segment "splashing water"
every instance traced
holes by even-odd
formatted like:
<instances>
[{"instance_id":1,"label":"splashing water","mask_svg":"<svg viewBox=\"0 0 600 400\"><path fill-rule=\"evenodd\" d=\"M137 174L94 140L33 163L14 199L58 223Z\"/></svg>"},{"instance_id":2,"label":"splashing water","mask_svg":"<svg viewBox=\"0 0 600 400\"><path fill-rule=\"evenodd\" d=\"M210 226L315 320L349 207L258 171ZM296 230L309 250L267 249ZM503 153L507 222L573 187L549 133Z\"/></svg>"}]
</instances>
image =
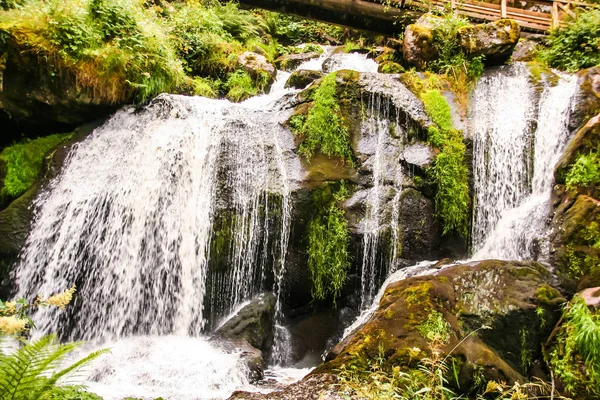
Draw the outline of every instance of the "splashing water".
<instances>
[{"instance_id":1,"label":"splashing water","mask_svg":"<svg viewBox=\"0 0 600 400\"><path fill-rule=\"evenodd\" d=\"M40 211L29 237L17 277L23 294L48 293L77 282L80 300L62 318L69 317L64 334L71 339L94 339L135 334L199 334L207 323L212 324L239 304L264 289L273 267L286 251L288 223L279 223L269 212L276 205L283 215L289 215L289 192L285 170L287 160L293 159L291 134L279 124L287 115L233 106L228 102L163 94L141 111L122 110L73 150L61 176L53 184L51 190L38 200ZM55 313L43 310L35 318L41 331L50 331L57 326ZM213 226L216 212L221 216L218 232ZM286 136L289 143L283 151L278 141ZM227 261L219 265L217 258L228 253ZM270 236L281 237L280 241L270 240ZM280 225L282 230L275 231L272 227Z\"/></svg>"},{"instance_id":2,"label":"splashing water","mask_svg":"<svg viewBox=\"0 0 600 400\"><path fill-rule=\"evenodd\" d=\"M576 78L563 75L556 86L545 86L538 100L524 66L515 66L513 74L485 77L479 82L472 99L473 109L471 116L474 147L474 183L475 201L473 225L473 259L483 259L492 258L509 259L543 258L546 254L550 196L553 182L553 169L564 149L569 137L568 123L577 87ZM531 123L532 119L537 119L537 127Z\"/></svg>"}]
</instances>

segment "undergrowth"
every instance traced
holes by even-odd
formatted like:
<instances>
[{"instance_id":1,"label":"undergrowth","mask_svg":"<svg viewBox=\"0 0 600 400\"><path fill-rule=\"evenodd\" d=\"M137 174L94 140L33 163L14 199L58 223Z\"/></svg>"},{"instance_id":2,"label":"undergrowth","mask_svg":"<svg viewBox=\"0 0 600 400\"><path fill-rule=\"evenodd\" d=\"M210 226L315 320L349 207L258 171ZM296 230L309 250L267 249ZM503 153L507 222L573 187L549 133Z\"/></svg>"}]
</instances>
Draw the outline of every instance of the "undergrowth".
<instances>
[{"instance_id":1,"label":"undergrowth","mask_svg":"<svg viewBox=\"0 0 600 400\"><path fill-rule=\"evenodd\" d=\"M574 164L572 165L567 173L565 180L566 184L569 189L573 189L579 186L585 186L600 185L600 159L597 152L593 151L587 154L579 154Z\"/></svg>"},{"instance_id":2,"label":"undergrowth","mask_svg":"<svg viewBox=\"0 0 600 400\"><path fill-rule=\"evenodd\" d=\"M298 115L292 118L290 125L296 134L302 137L299 149L300 154L309 159L318 152L331 157L339 157L352 166L354 162L354 155L351 147L348 129L342 117L340 107L336 97L336 73L331 73L323 78L314 94L312 106L305 117Z\"/></svg>"},{"instance_id":3,"label":"undergrowth","mask_svg":"<svg viewBox=\"0 0 600 400\"><path fill-rule=\"evenodd\" d=\"M337 185L329 185L323 188L315 190L313 194L313 216L308 225L308 264L311 275L312 285L312 296L314 300L321 301L331 297L334 304L347 278L347 271L350 266L350 255L348 251L349 237L347 223L344 210L338 204L348 196L348 190L343 181Z\"/></svg>"},{"instance_id":4,"label":"undergrowth","mask_svg":"<svg viewBox=\"0 0 600 400\"><path fill-rule=\"evenodd\" d=\"M142 0L75 0L71 1L51 0L5 0L0 6L8 11L0 13L0 33L6 34L27 63L40 63L56 80L74 83L96 99L107 103L142 102L162 92L205 94L213 97L229 93L235 84L226 81L239 79L237 56L246 51L257 51L265 54L269 61L290 51L287 45L341 36L343 30L312 22L268 12L253 12L242 10L233 2L222 3L215 0L175 2L150 2ZM252 90L247 90L246 82L232 94L235 98L265 89L262 79L252 79ZM286 41L285 45L279 45L278 40ZM205 85L207 79L211 80L210 85Z\"/></svg>"},{"instance_id":5,"label":"undergrowth","mask_svg":"<svg viewBox=\"0 0 600 400\"><path fill-rule=\"evenodd\" d=\"M569 20L565 26L552 30L547 40L548 47L541 49L538 54L538 59L546 63L552 67L572 72L575 72L581 69L600 65L600 8L590 10L577 12L576 17Z\"/></svg>"},{"instance_id":6,"label":"undergrowth","mask_svg":"<svg viewBox=\"0 0 600 400\"><path fill-rule=\"evenodd\" d=\"M557 377L561 380L568 392L580 398L587 398L600 396L600 314L590 311L583 298L576 296L565 310L564 320L559 332L556 337L556 342L549 355L549 363Z\"/></svg>"},{"instance_id":7,"label":"undergrowth","mask_svg":"<svg viewBox=\"0 0 600 400\"><path fill-rule=\"evenodd\" d=\"M39 177L46 154L71 136L70 134L56 134L39 138L12 145L4 149L0 154L0 159L6 163L6 174L0 194L14 198L18 197L34 184Z\"/></svg>"},{"instance_id":8,"label":"undergrowth","mask_svg":"<svg viewBox=\"0 0 600 400\"><path fill-rule=\"evenodd\" d=\"M469 220L470 199L469 190L469 173L465 158L465 146L462 140L462 135L453 126L451 110L449 105L443 95L437 90L429 90L421 95L426 111L436 125L429 128L428 139L431 144L440 149L433 166L429 172L437 187L435 198L436 213L443 223L443 233L446 234L455 231L467 239L470 225Z\"/></svg>"}]
</instances>

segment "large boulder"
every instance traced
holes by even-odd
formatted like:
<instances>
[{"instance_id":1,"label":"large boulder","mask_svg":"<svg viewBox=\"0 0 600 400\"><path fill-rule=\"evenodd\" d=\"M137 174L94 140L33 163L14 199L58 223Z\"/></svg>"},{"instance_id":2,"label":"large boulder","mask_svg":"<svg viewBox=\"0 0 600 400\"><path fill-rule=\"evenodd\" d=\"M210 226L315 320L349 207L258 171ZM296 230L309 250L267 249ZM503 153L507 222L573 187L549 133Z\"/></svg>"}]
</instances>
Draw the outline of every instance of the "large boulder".
<instances>
[{"instance_id":1,"label":"large boulder","mask_svg":"<svg viewBox=\"0 0 600 400\"><path fill-rule=\"evenodd\" d=\"M560 292L549 285L550 274L543 265L532 262L513 262L489 260L474 264L448 267L436 275L415 277L393 283L388 286L377 310L369 321L332 349L325 363L316 368L315 373L331 373L345 365L366 369L376 358L384 369L395 366L414 368L418 359L430 354L433 349L454 359L458 381L452 383L467 391L475 385L473 372L477 371L487 379L510 382L520 381L529 373L534 361L540 358L542 345L560 316L561 304L565 301ZM432 319L440 326L445 339L434 346L428 336Z\"/></svg>"},{"instance_id":2,"label":"large boulder","mask_svg":"<svg viewBox=\"0 0 600 400\"><path fill-rule=\"evenodd\" d=\"M308 52L306 53L292 54L288 54L280 56L279 58L275 60L275 64L277 68L284 71L288 71L293 70L304 62L321 57L321 53L317 52Z\"/></svg>"},{"instance_id":3,"label":"large boulder","mask_svg":"<svg viewBox=\"0 0 600 400\"><path fill-rule=\"evenodd\" d=\"M233 339L244 339L253 347L263 351L268 350L272 344L273 338L274 315L276 298L272 293L265 293L258 296L245 306L235 315L227 321L214 332L216 336Z\"/></svg>"},{"instance_id":4,"label":"large boulder","mask_svg":"<svg viewBox=\"0 0 600 400\"><path fill-rule=\"evenodd\" d=\"M457 35L461 46L467 54L472 56L485 55L487 63L502 63L509 59L520 38L520 27L517 22L511 19L502 19L490 23L466 26L459 28Z\"/></svg>"},{"instance_id":5,"label":"large boulder","mask_svg":"<svg viewBox=\"0 0 600 400\"><path fill-rule=\"evenodd\" d=\"M443 23L443 19L431 14L425 14L413 24L407 26L405 30L402 51L404 59L410 64L415 66L420 69L424 69L427 63L435 60L438 56L438 51L434 43L434 30Z\"/></svg>"},{"instance_id":6,"label":"large boulder","mask_svg":"<svg viewBox=\"0 0 600 400\"><path fill-rule=\"evenodd\" d=\"M266 88L271 86L275 79L277 71L273 65L266 60L265 56L252 52L247 51L239 55L237 59L238 63L245 71L249 73L252 78L260 82Z\"/></svg>"}]
</instances>

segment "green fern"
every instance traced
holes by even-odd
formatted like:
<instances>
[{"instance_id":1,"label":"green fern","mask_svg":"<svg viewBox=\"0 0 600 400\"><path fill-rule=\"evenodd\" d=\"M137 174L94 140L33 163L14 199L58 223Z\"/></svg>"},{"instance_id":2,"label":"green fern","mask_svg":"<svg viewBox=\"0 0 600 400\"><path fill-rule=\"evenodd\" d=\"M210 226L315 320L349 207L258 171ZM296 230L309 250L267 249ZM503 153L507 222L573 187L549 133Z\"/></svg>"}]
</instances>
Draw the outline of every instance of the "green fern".
<instances>
[{"instance_id":1,"label":"green fern","mask_svg":"<svg viewBox=\"0 0 600 400\"><path fill-rule=\"evenodd\" d=\"M22 346L15 350L10 354L0 353L0 400L33 400L49 398L54 390L59 384L62 378L74 373L108 350L94 352L65 368L59 370L65 357L81 346L82 342L77 342L62 344L58 343L56 335L49 335L33 342L22 341Z\"/></svg>"}]
</instances>

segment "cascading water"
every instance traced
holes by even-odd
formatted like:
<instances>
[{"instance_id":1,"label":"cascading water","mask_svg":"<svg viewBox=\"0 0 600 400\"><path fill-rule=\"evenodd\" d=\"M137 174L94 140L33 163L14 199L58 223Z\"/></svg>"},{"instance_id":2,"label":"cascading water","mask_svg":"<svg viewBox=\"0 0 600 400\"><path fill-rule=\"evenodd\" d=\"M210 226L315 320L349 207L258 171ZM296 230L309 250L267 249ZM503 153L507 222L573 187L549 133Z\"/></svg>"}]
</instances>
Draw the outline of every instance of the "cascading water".
<instances>
[{"instance_id":1,"label":"cascading water","mask_svg":"<svg viewBox=\"0 0 600 400\"><path fill-rule=\"evenodd\" d=\"M124 108L72 150L61 174L36 201L36 218L16 273L21 296L52 293L76 283L78 292L77 301L62 314L42 309L35 317L39 334L52 331L70 340L92 339L90 346L111 347L113 352L94 365L88 384L108 399L129 396L167 396L172 399L221 398L249 384L240 350L226 348L201 336L214 328L226 316L262 291L273 290L276 295L276 327L272 363L285 365L290 345L282 309L282 294L285 289L285 265L291 219L290 194L296 182L301 181L303 175L291 132L282 125L290 113L285 95L293 91L282 88L288 73L280 73L270 95L255 97L240 105L218 100L162 94L142 109ZM351 60L337 62L333 70L351 67L359 71L372 71L374 62L364 56L353 55ZM319 68L328 55L319 58Z\"/></svg>"},{"instance_id":2,"label":"cascading water","mask_svg":"<svg viewBox=\"0 0 600 400\"><path fill-rule=\"evenodd\" d=\"M392 137L391 132L403 133L403 128L395 121L390 121L390 113L391 105L389 100L373 93L368 101L368 116L361 124L361 140L358 145L360 152L371 155L362 166L372 170L371 187L367 192L365 204L366 208L364 217L361 222L362 240L361 285L361 303L360 308L364 309L370 305L378 287L378 283L389 274L395 259L398 236L398 212L383 209L385 203L391 200L392 208L397 207L398 197L401 191L402 173L401 167L397 160L403 145L403 138ZM380 238L383 229L391 229L391 235L388 239L390 243L384 243L391 249L389 260L382 256Z\"/></svg>"},{"instance_id":3,"label":"cascading water","mask_svg":"<svg viewBox=\"0 0 600 400\"><path fill-rule=\"evenodd\" d=\"M577 88L576 79L563 75L555 85L545 84L541 95L537 95L526 68L522 65L510 66L510 72L484 77L478 84L472 97L471 132L473 138L474 210L472 238L474 254L472 259L536 259L544 257L551 189L553 181L553 169L569 138L568 123L574 96Z\"/></svg>"}]
</instances>

